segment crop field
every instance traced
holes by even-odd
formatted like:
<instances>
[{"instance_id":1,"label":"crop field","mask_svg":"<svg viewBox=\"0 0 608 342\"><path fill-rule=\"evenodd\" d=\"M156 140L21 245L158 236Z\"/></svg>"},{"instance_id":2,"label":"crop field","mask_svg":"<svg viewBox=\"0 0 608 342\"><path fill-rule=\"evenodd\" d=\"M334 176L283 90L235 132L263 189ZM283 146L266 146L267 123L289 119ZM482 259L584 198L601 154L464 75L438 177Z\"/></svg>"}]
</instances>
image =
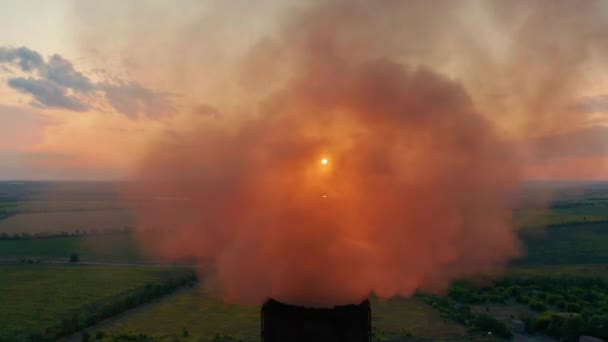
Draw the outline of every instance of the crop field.
<instances>
[{"instance_id":1,"label":"crop field","mask_svg":"<svg viewBox=\"0 0 608 342\"><path fill-rule=\"evenodd\" d=\"M566 276L573 277L589 277L589 276L602 278L608 280L608 264L581 264L577 265L532 265L512 267L508 268L504 275L504 276L521 278L522 277L562 277Z\"/></svg>"},{"instance_id":2,"label":"crop field","mask_svg":"<svg viewBox=\"0 0 608 342\"><path fill-rule=\"evenodd\" d=\"M50 195L33 185L6 192L0 203L0 259L30 259L32 264L0 264L0 342L30 331L39 331L73 316L89 304L110 302L128 291L140 288L163 277L166 268L136 266L122 267L74 265L52 266L37 265L36 260L69 260L71 254L77 254L81 261L137 264L156 262L143 257L132 237L121 229L135 226L135 221L122 202L109 193L101 193L95 186L83 190L73 184L63 184L58 191ZM535 308L543 306L557 313L564 310L548 300L558 295L568 299L564 307L589 307L583 299L570 298L571 294L559 287L546 287L542 282L535 285L517 284L529 294L516 295L491 285L509 278L524 279L586 277L592 276L608 280L608 186L591 189L567 186L552 188L551 201L542 205L518 208L514 213L524 253L518 260L514 260L502 276L493 280L483 277L480 281L491 286L478 295L472 292L461 298L457 296L419 296L409 299L397 298L382 302L372 297L374 340L433 339L482 339L475 316L488 315L508 325L510 318L528 315L535 321L546 319L559 320L560 315L545 316ZM110 341L115 336L131 332L133 337L142 333L165 341L202 341L229 340L258 341L260 334L260 307L229 305L198 287L187 288L117 316L93 330L107 333ZM51 237L35 237L38 233L56 234ZM601 317L605 311L594 311L589 314ZM80 321L78 329L89 326ZM12 235L26 233L24 237L16 238ZM57 236L65 231L72 236ZM588 289L581 284L580 291Z\"/></svg>"},{"instance_id":3,"label":"crop field","mask_svg":"<svg viewBox=\"0 0 608 342\"><path fill-rule=\"evenodd\" d=\"M67 316L84 305L109 299L124 292L140 287L163 277L174 270L170 268L140 267L78 266L4 265L0 265L0 341L18 341L20 336L44 329L59 322Z\"/></svg>"},{"instance_id":4,"label":"crop field","mask_svg":"<svg viewBox=\"0 0 608 342\"><path fill-rule=\"evenodd\" d=\"M125 263L142 262L146 259L140 255L137 244L129 234L108 234L106 235L90 235L70 237L62 237L35 239L0 240L0 258L19 258L38 259L67 260L72 253L77 253L81 261L110 262L121 262Z\"/></svg>"},{"instance_id":5,"label":"crop field","mask_svg":"<svg viewBox=\"0 0 608 342\"><path fill-rule=\"evenodd\" d=\"M122 209L112 209L86 210L69 210L59 211L14 213L4 219L0 219L0 233L6 233L10 234L21 233L27 233L31 234L42 233L55 233L81 231L89 231L96 230L100 231L121 229L127 227L132 227L134 223L132 215L126 210Z\"/></svg>"},{"instance_id":6,"label":"crop field","mask_svg":"<svg viewBox=\"0 0 608 342\"><path fill-rule=\"evenodd\" d=\"M177 294L125 317L102 330L113 335L125 332L133 332L142 333L162 339L171 340L177 338L183 341L211 341L217 337L248 341L258 341L260 334L260 308L256 306L240 306L225 304L215 297L197 287ZM441 317L440 313L419 299L412 299L394 299L387 301L372 300L372 310L374 331L377 338L396 336L412 336L422 338L459 337L467 334L466 327ZM188 333L188 338L184 337L184 328Z\"/></svg>"},{"instance_id":7,"label":"crop field","mask_svg":"<svg viewBox=\"0 0 608 342\"><path fill-rule=\"evenodd\" d=\"M0 233L14 234L25 233L33 234L40 233L54 233L99 230L115 230L134 226L134 219L131 213L126 209L127 205L119 198L115 183L77 182L0 182Z\"/></svg>"},{"instance_id":8,"label":"crop field","mask_svg":"<svg viewBox=\"0 0 608 342\"><path fill-rule=\"evenodd\" d=\"M581 264L608 263L608 222L596 223L563 225L523 232L522 237L525 249L523 257L515 263L517 264L543 264L547 265L556 264Z\"/></svg>"},{"instance_id":9,"label":"crop field","mask_svg":"<svg viewBox=\"0 0 608 342\"><path fill-rule=\"evenodd\" d=\"M125 209L126 204L121 202L103 201L89 201L47 200L32 200L28 201L0 202L0 208L9 209L13 212L18 213L56 212L61 211L87 211L102 210Z\"/></svg>"},{"instance_id":10,"label":"crop field","mask_svg":"<svg viewBox=\"0 0 608 342\"><path fill-rule=\"evenodd\" d=\"M522 190L519 208L514 213L515 225L521 229L535 228L558 225L608 221L608 183L582 183L560 183L530 184Z\"/></svg>"},{"instance_id":11,"label":"crop field","mask_svg":"<svg viewBox=\"0 0 608 342\"><path fill-rule=\"evenodd\" d=\"M569 208L561 208L530 210L516 214L515 219L515 225L523 229L529 229L540 228L550 226L572 224L578 224L598 222L608 222L608 203L597 205L587 207Z\"/></svg>"},{"instance_id":12,"label":"crop field","mask_svg":"<svg viewBox=\"0 0 608 342\"><path fill-rule=\"evenodd\" d=\"M467 335L467 331L466 327L441 316L439 312L427 304L420 298L415 297L410 299L396 298L386 301L382 301L375 299L371 300L372 307L373 325L376 334L379 338L386 335L393 336L411 337L430 339L452 338Z\"/></svg>"}]
</instances>

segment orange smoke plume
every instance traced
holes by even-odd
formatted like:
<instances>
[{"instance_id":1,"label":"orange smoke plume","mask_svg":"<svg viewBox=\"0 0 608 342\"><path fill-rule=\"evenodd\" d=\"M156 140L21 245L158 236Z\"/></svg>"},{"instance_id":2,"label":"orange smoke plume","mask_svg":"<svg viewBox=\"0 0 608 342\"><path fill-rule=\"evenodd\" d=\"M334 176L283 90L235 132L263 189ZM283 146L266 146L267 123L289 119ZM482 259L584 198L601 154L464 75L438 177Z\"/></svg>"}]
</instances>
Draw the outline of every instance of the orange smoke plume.
<instances>
[{"instance_id":1,"label":"orange smoke plume","mask_svg":"<svg viewBox=\"0 0 608 342\"><path fill-rule=\"evenodd\" d=\"M425 69L412 70L390 61L375 60L327 74L307 73L267 101L258 115L238 123L205 125L173 145L161 144L151 153L141 169L142 178L160 180L147 183L138 190L148 198L163 196L180 201L156 201L154 207L140 210L143 228L164 227L168 234L149 243L169 258L194 256L216 279L225 298L230 301L260 303L269 297L301 305L330 305L356 302L373 292L382 297L407 296L420 289L440 290L457 277L492 270L516 254L516 241L511 230L509 209L518 174L508 150L495 136L487 122L475 112L470 100L461 86Z\"/></svg>"},{"instance_id":2,"label":"orange smoke plume","mask_svg":"<svg viewBox=\"0 0 608 342\"><path fill-rule=\"evenodd\" d=\"M138 208L143 245L169 259L196 257L202 277L228 301L242 303L260 303L270 297L296 305L325 306L358 302L373 292L383 298L412 295L416 290L442 291L456 278L499 269L519 250L511 225L512 202L520 180L518 165L509 145L499 138L490 122L477 112L463 86L425 67L413 68L388 58L369 56L362 45L345 39L344 32L334 33L327 24L341 19L341 32L358 21L346 23L329 7L299 17L300 31L288 26L277 43L254 46L254 67L270 67L274 53L259 51L266 48L290 59L288 72L271 72L278 79L261 99L244 103L239 108L248 108L247 115L221 112L187 132L154 145L139 169L140 186L133 192L140 198L157 199ZM254 78L259 81L263 74L259 69Z\"/></svg>"}]
</instances>

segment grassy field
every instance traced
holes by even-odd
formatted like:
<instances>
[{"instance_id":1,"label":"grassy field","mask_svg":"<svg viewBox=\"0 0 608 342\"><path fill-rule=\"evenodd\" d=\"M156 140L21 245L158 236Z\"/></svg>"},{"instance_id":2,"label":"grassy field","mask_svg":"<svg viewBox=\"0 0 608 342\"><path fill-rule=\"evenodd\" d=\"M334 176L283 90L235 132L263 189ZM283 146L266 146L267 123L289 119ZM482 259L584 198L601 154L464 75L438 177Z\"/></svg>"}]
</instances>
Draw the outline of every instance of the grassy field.
<instances>
[{"instance_id":1,"label":"grassy field","mask_svg":"<svg viewBox=\"0 0 608 342\"><path fill-rule=\"evenodd\" d=\"M211 341L217 336L230 337L235 340L258 341L260 334L260 307L227 305L199 288L193 288L177 294L125 317L103 330L113 334L124 332L138 332L171 340L178 337L181 341ZM464 336L467 332L463 326L441 318L438 312L418 298L412 299L394 299L387 301L372 300L373 324L377 335L383 336L411 334L416 337L425 338L453 337ZM183 338L184 327L189 332L189 338Z\"/></svg>"},{"instance_id":2,"label":"grassy field","mask_svg":"<svg viewBox=\"0 0 608 342\"><path fill-rule=\"evenodd\" d=\"M544 265L522 266L511 267L505 272L504 276L517 277L536 277L540 276L545 277L560 277L564 276L581 277L599 277L608 280L608 264L581 264L577 265Z\"/></svg>"},{"instance_id":3,"label":"grassy field","mask_svg":"<svg viewBox=\"0 0 608 342\"><path fill-rule=\"evenodd\" d=\"M439 312L427 304L421 298L402 299L404 298L394 298L388 301L380 301L376 299L372 299L373 326L376 331L377 335L399 335L406 336L410 334L414 337L429 339L437 339L449 337L465 336L468 330L463 326L440 316Z\"/></svg>"},{"instance_id":4,"label":"grassy field","mask_svg":"<svg viewBox=\"0 0 608 342\"><path fill-rule=\"evenodd\" d=\"M0 240L0 258L21 258L44 259L52 259L67 260L72 253L77 253L82 261L138 263L146 261L138 251L137 243L127 234L110 234L106 235L92 235L69 237L62 237L38 239L8 240Z\"/></svg>"},{"instance_id":5,"label":"grassy field","mask_svg":"<svg viewBox=\"0 0 608 342\"><path fill-rule=\"evenodd\" d=\"M19 341L19 336L42 330L56 323L74 311L86 304L108 299L126 291L143 286L162 277L175 270L168 268L140 267L71 266L9 265L0 265L0 341Z\"/></svg>"},{"instance_id":6,"label":"grassy field","mask_svg":"<svg viewBox=\"0 0 608 342\"><path fill-rule=\"evenodd\" d=\"M39 233L53 233L81 231L101 230L114 230L134 226L134 220L131 214L127 210L121 209L75 210L56 211L38 212L40 211L17 213L19 206L16 206L14 210L16 213L0 220L0 232L11 234L24 232L32 234Z\"/></svg>"},{"instance_id":7,"label":"grassy field","mask_svg":"<svg viewBox=\"0 0 608 342\"><path fill-rule=\"evenodd\" d=\"M599 222L608 222L608 205L599 205L594 207L578 208L558 208L543 210L529 210L515 215L515 226L521 229L528 229L541 228L549 226L572 224L577 224Z\"/></svg>"},{"instance_id":8,"label":"grassy field","mask_svg":"<svg viewBox=\"0 0 608 342\"><path fill-rule=\"evenodd\" d=\"M522 233L522 238L525 248L525 255L515 264L542 264L546 265L559 264L579 264L608 263L608 222L600 223L576 224L549 227L541 230L527 231Z\"/></svg>"},{"instance_id":9,"label":"grassy field","mask_svg":"<svg viewBox=\"0 0 608 342\"><path fill-rule=\"evenodd\" d=\"M117 322L106 330L110 332L133 331L166 338L177 337L182 338L183 329L186 328L191 336L184 341L212 340L216 334L222 336L230 336L236 340L257 341L260 335L260 310L258 306L245 307L225 304L211 295L203 291L198 286L170 297L160 302L135 313Z\"/></svg>"},{"instance_id":10,"label":"grassy field","mask_svg":"<svg viewBox=\"0 0 608 342\"><path fill-rule=\"evenodd\" d=\"M544 227L552 225L557 225L582 223L608 221L608 183L598 182L548 182L544 183L527 183L522 191L519 206L514 213L516 227L522 229Z\"/></svg>"},{"instance_id":11,"label":"grassy field","mask_svg":"<svg viewBox=\"0 0 608 342\"><path fill-rule=\"evenodd\" d=\"M52 212L63 211L87 211L102 210L125 209L125 204L120 202L104 201L75 201L59 200L53 201L45 200L43 201L31 201L9 202L0 202L0 207L7 206L12 207L12 210L18 213Z\"/></svg>"},{"instance_id":12,"label":"grassy field","mask_svg":"<svg viewBox=\"0 0 608 342\"><path fill-rule=\"evenodd\" d=\"M506 275L526 277L547 276L599 276L608 279L608 185L568 184L550 184L533 190L547 193L547 200L540 205L523 206L515 211L515 221L526 253L507 270ZM164 269L132 267L48 266L24 265L0 265L0 339L14 340L13 335L46 327L88 303L108 300L127 290L140 287L162 276ZM105 190L108 184L4 184L0 183L0 233L53 233L96 230L113 230L135 226L134 219L114 193ZM255 341L259 340L260 328L259 307L228 306L199 288L185 290L127 314L104 329L111 333L130 331L164 337L168 340L197 341L211 340L216 336ZM145 262L138 251L136 243L126 234L92 235L16 240L0 240L0 258L60 259L66 261L73 252L83 261L135 263ZM372 299L375 336L410 336L428 339L470 337L465 327L447 319L420 298L395 299L385 302ZM526 309L522 304L492 303L487 313L505 320L510 315ZM479 305L473 309L483 313L488 305ZM40 188L55 188L51 193ZM188 338L184 337L184 327L188 332Z\"/></svg>"}]
</instances>

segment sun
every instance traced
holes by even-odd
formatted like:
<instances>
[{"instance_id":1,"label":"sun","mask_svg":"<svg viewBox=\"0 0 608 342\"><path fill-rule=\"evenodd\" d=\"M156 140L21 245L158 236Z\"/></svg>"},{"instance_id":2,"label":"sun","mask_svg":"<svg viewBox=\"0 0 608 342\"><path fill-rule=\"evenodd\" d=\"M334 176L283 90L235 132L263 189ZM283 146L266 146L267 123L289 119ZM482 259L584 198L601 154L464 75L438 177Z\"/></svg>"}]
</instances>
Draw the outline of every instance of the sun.
<instances>
[{"instance_id":1,"label":"sun","mask_svg":"<svg viewBox=\"0 0 608 342\"><path fill-rule=\"evenodd\" d=\"M321 164L326 165L327 165L329 161L328 160L327 158L322 158L321 160Z\"/></svg>"}]
</instances>

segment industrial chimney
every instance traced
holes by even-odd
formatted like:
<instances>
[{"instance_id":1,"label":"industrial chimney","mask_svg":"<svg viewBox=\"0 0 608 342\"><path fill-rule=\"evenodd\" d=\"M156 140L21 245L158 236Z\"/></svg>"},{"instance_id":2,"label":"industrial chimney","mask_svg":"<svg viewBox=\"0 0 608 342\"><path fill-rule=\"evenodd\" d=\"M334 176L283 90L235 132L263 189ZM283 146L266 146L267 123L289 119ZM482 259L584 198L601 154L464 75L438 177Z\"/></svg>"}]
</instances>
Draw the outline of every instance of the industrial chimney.
<instances>
[{"instance_id":1,"label":"industrial chimney","mask_svg":"<svg viewBox=\"0 0 608 342\"><path fill-rule=\"evenodd\" d=\"M330 308L309 308L285 304L271 299L262 306L261 319L261 326L262 342L308 342L312 341L321 342L371 342L371 315L370 302L366 300L357 305L347 305Z\"/></svg>"}]
</instances>

